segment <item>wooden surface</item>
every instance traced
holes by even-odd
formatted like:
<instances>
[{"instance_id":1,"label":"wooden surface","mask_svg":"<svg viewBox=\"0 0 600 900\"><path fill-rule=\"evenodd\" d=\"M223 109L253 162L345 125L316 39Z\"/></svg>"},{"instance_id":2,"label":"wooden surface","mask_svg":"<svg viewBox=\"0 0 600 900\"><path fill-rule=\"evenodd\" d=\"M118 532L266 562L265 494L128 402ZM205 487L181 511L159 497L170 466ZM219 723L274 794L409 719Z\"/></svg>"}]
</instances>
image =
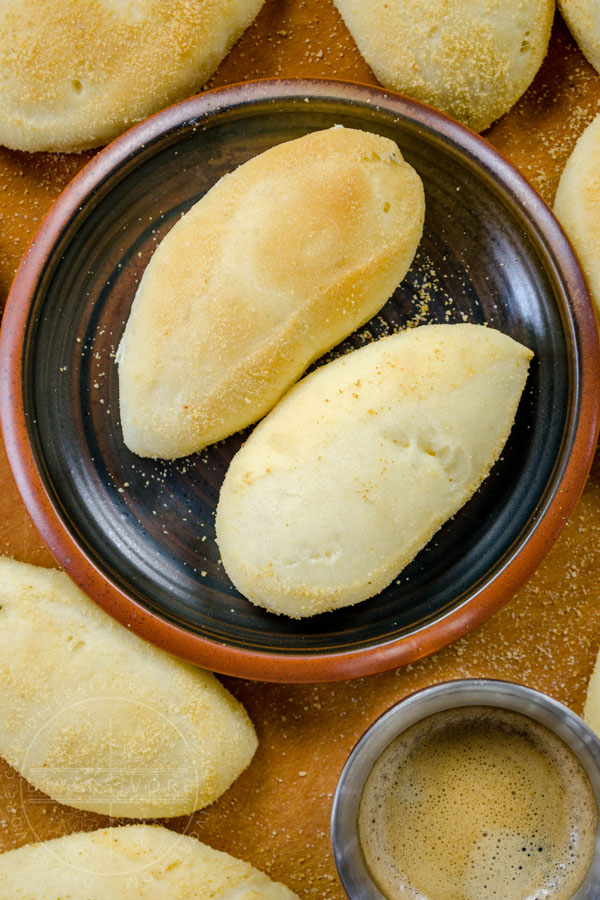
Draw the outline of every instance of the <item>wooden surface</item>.
<instances>
[{"instance_id":1,"label":"wooden surface","mask_svg":"<svg viewBox=\"0 0 600 900\"><path fill-rule=\"evenodd\" d=\"M250 861L297 892L302 899L344 900L345 895L336 875L329 844L329 817L333 791L346 756L361 733L384 709L413 690L451 678L478 676L505 678L539 688L581 713L587 683L600 642L600 458L598 454L583 496L556 545L530 581L504 609L469 636L424 662L377 676L334 685L292 686L222 680L245 704L257 728L260 747L250 767L220 801L188 820L171 820L169 826L195 835L213 846ZM560 19L556 21L547 61L521 102L486 134L551 204L560 172L580 132L600 109L600 78L581 56ZM324 76L376 83L329 0L266 0L263 11L211 80L211 87L251 78L275 76ZM40 219L66 183L94 153L73 155L21 154L0 148L0 304L4 303L15 269ZM0 761L0 851L32 841L107 824L108 818L60 807L28 786L13 770ZM23 507L11 477L4 450L0 447L1 514L0 519L0 552L43 566L54 563Z\"/></svg>"}]
</instances>

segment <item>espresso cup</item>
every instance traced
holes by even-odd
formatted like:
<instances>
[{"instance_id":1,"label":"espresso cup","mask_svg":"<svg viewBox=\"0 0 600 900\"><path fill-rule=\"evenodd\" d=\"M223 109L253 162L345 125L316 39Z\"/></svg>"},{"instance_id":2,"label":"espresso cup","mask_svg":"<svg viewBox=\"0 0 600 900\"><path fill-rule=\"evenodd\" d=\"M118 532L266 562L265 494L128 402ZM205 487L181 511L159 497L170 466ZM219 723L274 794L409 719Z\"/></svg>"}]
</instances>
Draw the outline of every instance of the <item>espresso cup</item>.
<instances>
[{"instance_id":1,"label":"espresso cup","mask_svg":"<svg viewBox=\"0 0 600 900\"><path fill-rule=\"evenodd\" d=\"M600 810L600 740L577 715L560 703L538 691L509 682L474 679L448 682L419 691L405 698L378 718L358 742L349 757L340 777L333 802L331 825L333 853L340 878L350 900L390 900L388 893L382 893L368 867L359 836L359 815L363 791L376 763L395 739L423 720L441 714L452 717L449 711L456 711L455 720L460 721L460 709L467 707L486 707L491 710L504 711L507 717L515 713L543 726L569 749L589 779L588 791L595 818L591 837L591 862L583 881L575 891L566 895L571 900L600 900L600 827L597 814ZM481 709L472 715L484 715Z\"/></svg>"}]
</instances>

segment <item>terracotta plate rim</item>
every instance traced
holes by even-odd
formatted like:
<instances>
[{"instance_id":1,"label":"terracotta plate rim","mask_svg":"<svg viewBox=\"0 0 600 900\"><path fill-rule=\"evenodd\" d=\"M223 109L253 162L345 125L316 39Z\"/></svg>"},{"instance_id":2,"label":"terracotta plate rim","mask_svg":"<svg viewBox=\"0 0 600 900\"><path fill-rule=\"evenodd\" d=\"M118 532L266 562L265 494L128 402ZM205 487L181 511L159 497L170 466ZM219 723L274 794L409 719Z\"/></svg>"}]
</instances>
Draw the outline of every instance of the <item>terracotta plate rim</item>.
<instances>
[{"instance_id":1,"label":"terracotta plate rim","mask_svg":"<svg viewBox=\"0 0 600 900\"><path fill-rule=\"evenodd\" d=\"M472 630L506 603L530 576L555 541L582 492L593 458L599 428L600 354L596 316L583 275L569 241L546 203L517 171L490 143L444 114L404 96L374 86L327 79L287 79L283 78L241 83L209 91L171 106L130 129L102 150L71 181L43 219L19 267L8 298L0 335L0 417L10 466L27 509L52 554L73 580L114 618L146 640L178 656L219 673L258 680L293 682L335 681L372 674L411 662L437 651ZM23 335L35 287L67 220L103 181L142 149L178 127L209 118L212 113L269 101L302 99L306 97L379 107L440 136L447 144L460 150L509 193L522 214L533 224L558 277L569 292L574 323L569 335L576 361L575 424L569 435L570 451L558 481L530 534L489 582L447 614L405 637L357 650L306 655L263 652L234 647L193 634L149 611L117 586L85 553L68 531L42 480L29 438L22 379Z\"/></svg>"}]
</instances>

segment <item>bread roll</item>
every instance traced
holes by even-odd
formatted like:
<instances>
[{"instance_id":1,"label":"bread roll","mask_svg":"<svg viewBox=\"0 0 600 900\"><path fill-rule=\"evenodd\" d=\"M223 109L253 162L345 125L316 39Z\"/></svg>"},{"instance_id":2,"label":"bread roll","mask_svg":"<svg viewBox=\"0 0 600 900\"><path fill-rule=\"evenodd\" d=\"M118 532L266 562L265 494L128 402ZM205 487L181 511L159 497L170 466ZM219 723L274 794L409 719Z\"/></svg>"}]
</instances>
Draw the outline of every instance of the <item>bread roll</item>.
<instances>
[{"instance_id":1,"label":"bread roll","mask_svg":"<svg viewBox=\"0 0 600 900\"><path fill-rule=\"evenodd\" d=\"M253 728L243 708L211 674L181 661L148 644L124 628L86 597L63 573L0 557L0 754L32 784L57 801L78 808L116 816L153 817L186 815L218 798L249 763L257 744Z\"/></svg>"},{"instance_id":2,"label":"bread roll","mask_svg":"<svg viewBox=\"0 0 600 900\"><path fill-rule=\"evenodd\" d=\"M257 428L232 460L220 493L216 521L217 539L225 570L239 591L256 604L293 617L305 617L365 600L385 588L425 545L442 524L468 500L487 475L502 449L510 431L527 374L531 351L490 327L466 325L428 325L385 338L327 364L299 382Z\"/></svg>"},{"instance_id":3,"label":"bread roll","mask_svg":"<svg viewBox=\"0 0 600 900\"><path fill-rule=\"evenodd\" d=\"M423 186L417 174L404 160L393 141L366 132L336 127L277 146L250 160L222 180L175 225L157 249L144 274L118 352L121 419L126 446L141 456L172 458L184 456L245 427L266 413L312 361L374 315L383 305L409 268L422 232L424 212Z\"/></svg>"},{"instance_id":4,"label":"bread roll","mask_svg":"<svg viewBox=\"0 0 600 900\"><path fill-rule=\"evenodd\" d=\"M554 0L393 0L334 0L362 54L382 84L441 109L477 131L481 131L510 109L531 83L546 54L554 13Z\"/></svg>"},{"instance_id":5,"label":"bread roll","mask_svg":"<svg viewBox=\"0 0 600 900\"><path fill-rule=\"evenodd\" d=\"M585 704L583 714L583 718L587 725L600 737L600 653L596 659L595 664L588 686Z\"/></svg>"},{"instance_id":6,"label":"bread roll","mask_svg":"<svg viewBox=\"0 0 600 900\"><path fill-rule=\"evenodd\" d=\"M598 115L586 129L577 142L561 175L555 199L554 211L572 243L588 281L591 294L600 312L600 115Z\"/></svg>"},{"instance_id":7,"label":"bread roll","mask_svg":"<svg viewBox=\"0 0 600 900\"><path fill-rule=\"evenodd\" d=\"M600 73L600 18L597 0L558 0L558 7L580 49L592 66Z\"/></svg>"},{"instance_id":8,"label":"bread roll","mask_svg":"<svg viewBox=\"0 0 600 900\"><path fill-rule=\"evenodd\" d=\"M77 150L105 143L129 126L161 108L199 90L258 12L264 0L151 0L4 0L0 4L0 143L19 150Z\"/></svg>"},{"instance_id":9,"label":"bread roll","mask_svg":"<svg viewBox=\"0 0 600 900\"><path fill-rule=\"evenodd\" d=\"M214 850L191 837L181 835L159 826L131 825L71 835L40 843L27 845L0 855L0 897L4 900L129 900L298 900L297 896L283 885L272 881L252 866L225 853Z\"/></svg>"}]
</instances>

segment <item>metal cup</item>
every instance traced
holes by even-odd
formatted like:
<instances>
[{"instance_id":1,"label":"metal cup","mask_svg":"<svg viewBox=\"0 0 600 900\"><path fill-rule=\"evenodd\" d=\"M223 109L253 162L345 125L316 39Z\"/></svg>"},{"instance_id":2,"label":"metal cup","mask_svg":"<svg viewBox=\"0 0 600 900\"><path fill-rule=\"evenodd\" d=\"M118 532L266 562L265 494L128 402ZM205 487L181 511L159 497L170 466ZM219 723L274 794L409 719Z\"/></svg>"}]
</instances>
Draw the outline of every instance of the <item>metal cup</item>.
<instances>
[{"instance_id":1,"label":"metal cup","mask_svg":"<svg viewBox=\"0 0 600 900\"><path fill-rule=\"evenodd\" d=\"M500 681L473 679L448 682L413 693L388 710L372 724L355 746L346 763L339 780L333 803L331 828L334 857L341 881L351 900L387 900L372 880L367 869L358 838L358 813L364 785L376 761L389 744L401 733L420 720L442 711L468 706L497 707L522 714L540 723L560 738L572 751L587 773L594 793L596 804L600 811L600 740L579 717L561 703L538 691L516 684ZM593 860L584 881L570 900L600 900L600 828L599 824Z\"/></svg>"}]
</instances>

